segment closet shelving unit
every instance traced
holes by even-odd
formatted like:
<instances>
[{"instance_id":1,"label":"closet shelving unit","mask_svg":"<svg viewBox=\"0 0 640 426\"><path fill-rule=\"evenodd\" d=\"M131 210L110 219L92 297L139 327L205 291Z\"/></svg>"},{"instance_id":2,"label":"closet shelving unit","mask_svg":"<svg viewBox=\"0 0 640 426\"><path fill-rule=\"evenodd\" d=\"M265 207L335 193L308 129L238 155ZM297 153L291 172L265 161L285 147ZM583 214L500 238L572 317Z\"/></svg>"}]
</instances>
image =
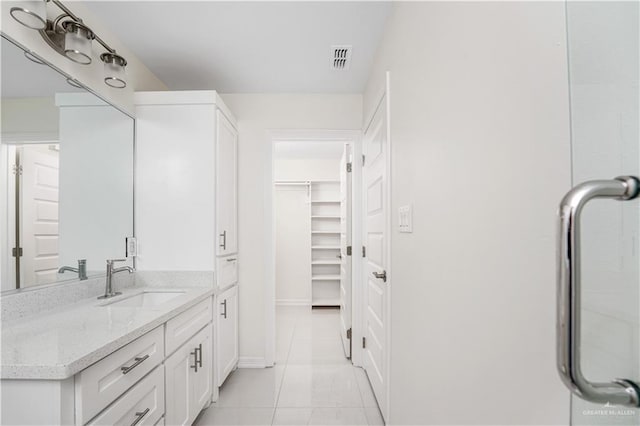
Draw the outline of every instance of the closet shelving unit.
<instances>
[{"instance_id":1,"label":"closet shelving unit","mask_svg":"<svg viewBox=\"0 0 640 426\"><path fill-rule=\"evenodd\" d=\"M325 180L323 181L309 181L309 188L311 231L311 267L312 307L340 306L340 184L340 180Z\"/></svg>"}]
</instances>

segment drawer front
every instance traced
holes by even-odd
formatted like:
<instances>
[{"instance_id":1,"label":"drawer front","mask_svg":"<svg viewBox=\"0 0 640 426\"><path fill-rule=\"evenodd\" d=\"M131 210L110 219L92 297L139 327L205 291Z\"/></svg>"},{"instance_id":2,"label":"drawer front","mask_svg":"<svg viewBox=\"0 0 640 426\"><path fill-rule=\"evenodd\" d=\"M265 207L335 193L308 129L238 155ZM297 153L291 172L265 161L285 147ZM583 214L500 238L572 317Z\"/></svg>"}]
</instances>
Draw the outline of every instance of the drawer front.
<instances>
[{"instance_id":1,"label":"drawer front","mask_svg":"<svg viewBox=\"0 0 640 426\"><path fill-rule=\"evenodd\" d=\"M166 355L168 356L194 335L208 323L212 320L212 302L210 297L206 299L166 323L165 341L166 343Z\"/></svg>"},{"instance_id":2,"label":"drawer front","mask_svg":"<svg viewBox=\"0 0 640 426\"><path fill-rule=\"evenodd\" d=\"M85 423L101 411L131 387L155 367L161 363L164 357L164 344L163 327L161 326L123 347L77 374L75 383L76 389L76 409L77 423Z\"/></svg>"},{"instance_id":3,"label":"drawer front","mask_svg":"<svg viewBox=\"0 0 640 426\"><path fill-rule=\"evenodd\" d=\"M233 255L228 257L218 258L217 261L217 269L216 273L217 279L217 285L218 289L225 289L229 287L238 282L238 260L237 255Z\"/></svg>"},{"instance_id":4,"label":"drawer front","mask_svg":"<svg viewBox=\"0 0 640 426\"><path fill-rule=\"evenodd\" d=\"M159 367L124 394L89 423L91 425L134 425L138 426L163 424L164 404L164 369Z\"/></svg>"}]
</instances>

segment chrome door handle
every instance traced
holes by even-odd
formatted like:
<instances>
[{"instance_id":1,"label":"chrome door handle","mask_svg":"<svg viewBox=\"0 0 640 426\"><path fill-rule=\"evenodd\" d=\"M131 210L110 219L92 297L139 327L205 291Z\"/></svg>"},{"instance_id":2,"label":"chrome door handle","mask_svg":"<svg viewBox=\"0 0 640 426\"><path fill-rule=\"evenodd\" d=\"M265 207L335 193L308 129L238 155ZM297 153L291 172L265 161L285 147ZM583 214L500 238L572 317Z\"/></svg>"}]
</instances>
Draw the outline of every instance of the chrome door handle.
<instances>
[{"instance_id":1,"label":"chrome door handle","mask_svg":"<svg viewBox=\"0 0 640 426\"><path fill-rule=\"evenodd\" d=\"M222 243L218 245L224 250L226 250L226 230L221 234L218 235L221 237L222 237Z\"/></svg>"},{"instance_id":2,"label":"chrome door handle","mask_svg":"<svg viewBox=\"0 0 640 426\"><path fill-rule=\"evenodd\" d=\"M608 198L622 200L630 200L636 198L640 191L640 182L637 177L623 176L610 180L601 180L585 182L571 189L563 198L559 208L557 266L557 367L562 380L573 393L585 400L592 402L636 407L640 406L640 386L628 379L616 379L609 383L593 383L583 376L581 368L581 300L580 253L580 215L587 202L595 198Z\"/></svg>"},{"instance_id":3,"label":"chrome door handle","mask_svg":"<svg viewBox=\"0 0 640 426\"><path fill-rule=\"evenodd\" d=\"M385 282L386 282L387 278L386 274L386 270L381 273L376 272L372 272L372 274L375 278L384 280L382 281Z\"/></svg>"},{"instance_id":4,"label":"chrome door handle","mask_svg":"<svg viewBox=\"0 0 640 426\"><path fill-rule=\"evenodd\" d=\"M134 362L131 366L121 367L122 374L126 374L138 366L147 359L150 358L148 354L142 357L138 357L134 358Z\"/></svg>"}]
</instances>

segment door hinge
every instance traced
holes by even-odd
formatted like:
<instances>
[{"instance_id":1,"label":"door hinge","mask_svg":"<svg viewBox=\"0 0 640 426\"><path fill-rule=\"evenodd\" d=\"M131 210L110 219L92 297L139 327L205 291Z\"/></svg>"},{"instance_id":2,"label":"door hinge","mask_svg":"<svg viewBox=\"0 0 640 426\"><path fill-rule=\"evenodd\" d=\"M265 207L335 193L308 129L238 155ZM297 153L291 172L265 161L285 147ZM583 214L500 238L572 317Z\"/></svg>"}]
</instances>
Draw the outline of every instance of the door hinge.
<instances>
[{"instance_id":1,"label":"door hinge","mask_svg":"<svg viewBox=\"0 0 640 426\"><path fill-rule=\"evenodd\" d=\"M349 256L353 255L352 254L352 246L347 246L346 249L346 254Z\"/></svg>"},{"instance_id":2,"label":"door hinge","mask_svg":"<svg viewBox=\"0 0 640 426\"><path fill-rule=\"evenodd\" d=\"M362 340L362 348L366 348L366 337L363 337Z\"/></svg>"},{"instance_id":3,"label":"door hinge","mask_svg":"<svg viewBox=\"0 0 640 426\"><path fill-rule=\"evenodd\" d=\"M23 173L23 167L22 165L14 164L12 167L12 171L14 175L22 175Z\"/></svg>"},{"instance_id":4,"label":"door hinge","mask_svg":"<svg viewBox=\"0 0 640 426\"><path fill-rule=\"evenodd\" d=\"M346 163L346 171L348 172L352 172L352 163L350 162L348 163Z\"/></svg>"},{"instance_id":5,"label":"door hinge","mask_svg":"<svg viewBox=\"0 0 640 426\"><path fill-rule=\"evenodd\" d=\"M366 157L363 153L362 158L362 165L364 166L366 161L365 160Z\"/></svg>"},{"instance_id":6,"label":"door hinge","mask_svg":"<svg viewBox=\"0 0 640 426\"><path fill-rule=\"evenodd\" d=\"M12 256L15 257L22 257L23 255L23 248L19 247L15 248L12 248Z\"/></svg>"},{"instance_id":7,"label":"door hinge","mask_svg":"<svg viewBox=\"0 0 640 426\"><path fill-rule=\"evenodd\" d=\"M362 246L362 257L366 257L366 247L364 246Z\"/></svg>"},{"instance_id":8,"label":"door hinge","mask_svg":"<svg viewBox=\"0 0 640 426\"><path fill-rule=\"evenodd\" d=\"M346 331L346 335L347 339L351 340L352 338L352 328L350 328Z\"/></svg>"}]
</instances>

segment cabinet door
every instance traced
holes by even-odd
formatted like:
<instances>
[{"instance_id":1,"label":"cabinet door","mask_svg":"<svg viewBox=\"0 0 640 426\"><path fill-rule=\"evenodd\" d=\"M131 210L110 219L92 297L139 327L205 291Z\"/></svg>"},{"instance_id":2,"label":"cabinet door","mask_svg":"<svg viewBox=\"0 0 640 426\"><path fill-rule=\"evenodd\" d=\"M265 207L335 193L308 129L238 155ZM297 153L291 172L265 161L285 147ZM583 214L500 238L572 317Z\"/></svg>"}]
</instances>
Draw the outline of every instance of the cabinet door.
<instances>
[{"instance_id":1,"label":"cabinet door","mask_svg":"<svg viewBox=\"0 0 640 426\"><path fill-rule=\"evenodd\" d=\"M216 114L217 125L216 144L216 210L218 243L216 252L218 256L236 253L237 249L237 133L227 118L218 110Z\"/></svg>"},{"instance_id":2,"label":"cabinet door","mask_svg":"<svg viewBox=\"0 0 640 426\"><path fill-rule=\"evenodd\" d=\"M192 378L192 413L192 419L196 418L201 410L211 401L212 391L212 333L212 327L210 323L208 326L195 336L195 340L193 344L194 348L198 348L199 355L198 370L191 370Z\"/></svg>"},{"instance_id":3,"label":"cabinet door","mask_svg":"<svg viewBox=\"0 0 640 426\"><path fill-rule=\"evenodd\" d=\"M166 377L166 423L172 425L191 425L204 406L210 401L212 392L211 355L212 328L210 323L190 339L165 361Z\"/></svg>"},{"instance_id":4,"label":"cabinet door","mask_svg":"<svg viewBox=\"0 0 640 426\"><path fill-rule=\"evenodd\" d=\"M216 364L217 372L216 376L218 381L217 385L221 386L231 371L236 367L238 360L238 286L236 285L227 290L218 297L218 324L217 341L215 346L217 353Z\"/></svg>"},{"instance_id":5,"label":"cabinet door","mask_svg":"<svg viewBox=\"0 0 640 426\"><path fill-rule=\"evenodd\" d=\"M194 418L191 400L193 375L191 373L195 360L194 348L187 342L165 361L166 393L166 423L170 425L180 425L191 424Z\"/></svg>"}]
</instances>

